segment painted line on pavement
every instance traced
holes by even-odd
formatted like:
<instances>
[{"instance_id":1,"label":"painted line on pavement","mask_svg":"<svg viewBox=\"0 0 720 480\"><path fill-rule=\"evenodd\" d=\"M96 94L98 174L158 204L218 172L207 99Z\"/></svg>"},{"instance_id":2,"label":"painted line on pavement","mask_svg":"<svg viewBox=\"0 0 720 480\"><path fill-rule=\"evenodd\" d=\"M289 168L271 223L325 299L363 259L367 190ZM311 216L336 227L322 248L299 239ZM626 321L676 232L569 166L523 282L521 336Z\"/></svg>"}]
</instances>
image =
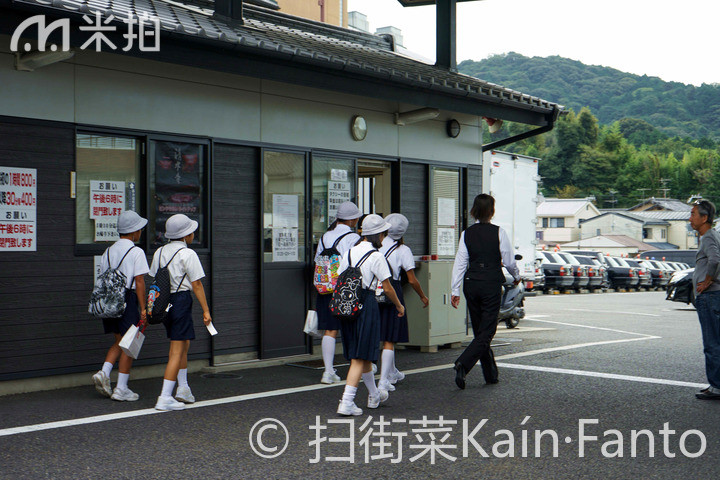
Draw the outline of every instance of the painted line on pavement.
<instances>
[{"instance_id":1,"label":"painted line on pavement","mask_svg":"<svg viewBox=\"0 0 720 480\"><path fill-rule=\"evenodd\" d=\"M585 325L565 322L561 322L541 319L539 317L541 316L528 316L524 318L530 321L534 321L552 324L560 325L583 328L595 330L599 330L632 335L649 338L658 339L662 337L645 334L623 330Z\"/></svg>"},{"instance_id":2,"label":"painted line on pavement","mask_svg":"<svg viewBox=\"0 0 720 480\"><path fill-rule=\"evenodd\" d=\"M611 311L603 310L603 313L617 314L628 315L635 315L655 317L661 317L661 315L656 314L642 313L622 311ZM587 309L563 309L566 311L586 312L590 312L597 313L597 310Z\"/></svg>"}]
</instances>

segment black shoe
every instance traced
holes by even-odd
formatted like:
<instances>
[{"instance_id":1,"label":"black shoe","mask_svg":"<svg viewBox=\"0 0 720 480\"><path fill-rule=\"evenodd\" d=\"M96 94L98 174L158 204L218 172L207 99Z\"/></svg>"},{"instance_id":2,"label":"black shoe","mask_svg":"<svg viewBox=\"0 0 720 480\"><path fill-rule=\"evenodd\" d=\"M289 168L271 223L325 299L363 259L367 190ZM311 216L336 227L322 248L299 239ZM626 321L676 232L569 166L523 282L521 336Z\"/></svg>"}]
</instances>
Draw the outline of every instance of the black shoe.
<instances>
[{"instance_id":1,"label":"black shoe","mask_svg":"<svg viewBox=\"0 0 720 480\"><path fill-rule=\"evenodd\" d=\"M695 394L696 398L704 400L720 400L720 394L712 392L708 389Z\"/></svg>"},{"instance_id":2,"label":"black shoe","mask_svg":"<svg viewBox=\"0 0 720 480\"><path fill-rule=\"evenodd\" d=\"M466 372L464 368L461 363L456 363L454 367L456 374L455 381L457 385L460 389L465 389L466 385L465 379L466 375Z\"/></svg>"},{"instance_id":3,"label":"black shoe","mask_svg":"<svg viewBox=\"0 0 720 480\"><path fill-rule=\"evenodd\" d=\"M487 384L497 384L499 380L498 379L498 371L497 366L494 359L494 355L491 349L489 352L490 361L487 365L481 361L481 365L484 377Z\"/></svg>"}]
</instances>

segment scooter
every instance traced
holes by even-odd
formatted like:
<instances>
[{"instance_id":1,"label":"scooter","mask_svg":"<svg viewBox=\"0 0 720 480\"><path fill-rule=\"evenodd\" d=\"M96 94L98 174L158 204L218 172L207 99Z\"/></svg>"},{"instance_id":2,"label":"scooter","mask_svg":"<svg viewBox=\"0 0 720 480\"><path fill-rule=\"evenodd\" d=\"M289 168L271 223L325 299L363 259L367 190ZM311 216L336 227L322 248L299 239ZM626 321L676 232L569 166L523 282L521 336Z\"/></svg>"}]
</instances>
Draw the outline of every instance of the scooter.
<instances>
[{"instance_id":1,"label":"scooter","mask_svg":"<svg viewBox=\"0 0 720 480\"><path fill-rule=\"evenodd\" d=\"M525 288L523 280L515 286L513 277L503 266L503 272L505 277L505 281L502 287L501 307L498 316L498 322L504 321L508 329L516 328L519 323L520 319L524 318L525 314L524 308ZM516 260L521 260L523 256L519 255L514 256Z\"/></svg>"}]
</instances>

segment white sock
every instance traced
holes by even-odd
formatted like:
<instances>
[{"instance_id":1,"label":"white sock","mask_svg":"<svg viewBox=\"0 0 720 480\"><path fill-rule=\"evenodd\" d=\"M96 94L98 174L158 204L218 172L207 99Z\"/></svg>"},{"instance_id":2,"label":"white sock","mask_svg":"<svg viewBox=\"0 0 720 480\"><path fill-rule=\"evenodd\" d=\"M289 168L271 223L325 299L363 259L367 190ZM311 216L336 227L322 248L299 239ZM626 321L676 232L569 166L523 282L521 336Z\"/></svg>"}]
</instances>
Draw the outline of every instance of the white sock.
<instances>
[{"instance_id":1,"label":"white sock","mask_svg":"<svg viewBox=\"0 0 720 480\"><path fill-rule=\"evenodd\" d=\"M322 339L321 345L324 364L326 372L330 373L334 373L334 369L333 367L335 352L336 343L336 339L328 335L324 335Z\"/></svg>"},{"instance_id":2,"label":"white sock","mask_svg":"<svg viewBox=\"0 0 720 480\"><path fill-rule=\"evenodd\" d=\"M374 376L372 372L362 373L362 378L368 391L371 396L377 396L378 393L376 385Z\"/></svg>"},{"instance_id":3,"label":"white sock","mask_svg":"<svg viewBox=\"0 0 720 480\"><path fill-rule=\"evenodd\" d=\"M107 377L110 377L111 372L113 368L113 363L108 362L104 362L102 369L102 370Z\"/></svg>"},{"instance_id":4,"label":"white sock","mask_svg":"<svg viewBox=\"0 0 720 480\"><path fill-rule=\"evenodd\" d=\"M163 386L161 396L164 397L172 397L172 395L175 385L176 385L176 381L175 381L164 379L163 382Z\"/></svg>"},{"instance_id":5,"label":"white sock","mask_svg":"<svg viewBox=\"0 0 720 480\"><path fill-rule=\"evenodd\" d=\"M389 381L389 375L394 372L394 350L387 349L383 349L381 359L381 376L380 381L384 383Z\"/></svg>"},{"instance_id":6,"label":"white sock","mask_svg":"<svg viewBox=\"0 0 720 480\"><path fill-rule=\"evenodd\" d=\"M347 402L349 403L354 402L354 399L357 391L357 387L354 387L350 385L346 385L343 395L342 400L343 402Z\"/></svg>"},{"instance_id":7,"label":"white sock","mask_svg":"<svg viewBox=\"0 0 720 480\"><path fill-rule=\"evenodd\" d=\"M119 373L118 376L118 380L116 385L116 389L119 389L118 388L122 390L129 388L128 387L129 374Z\"/></svg>"},{"instance_id":8,"label":"white sock","mask_svg":"<svg viewBox=\"0 0 720 480\"><path fill-rule=\"evenodd\" d=\"M179 369L177 379L178 385L180 387L186 387L190 385L188 385L187 376L187 368L183 369Z\"/></svg>"}]
</instances>

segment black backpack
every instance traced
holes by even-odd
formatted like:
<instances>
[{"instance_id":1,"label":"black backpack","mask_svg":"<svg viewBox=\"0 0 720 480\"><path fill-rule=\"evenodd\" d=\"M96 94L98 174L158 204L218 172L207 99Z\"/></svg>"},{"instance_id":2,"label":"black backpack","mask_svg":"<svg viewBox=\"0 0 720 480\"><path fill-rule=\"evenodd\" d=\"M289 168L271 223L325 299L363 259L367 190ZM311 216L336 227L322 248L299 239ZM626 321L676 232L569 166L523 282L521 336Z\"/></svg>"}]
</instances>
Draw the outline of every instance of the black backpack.
<instances>
[{"instance_id":1,"label":"black backpack","mask_svg":"<svg viewBox=\"0 0 720 480\"><path fill-rule=\"evenodd\" d=\"M376 294L376 299L378 303L383 304L393 304L392 300L386 295L383 288L381 283L378 283ZM392 280L394 275L393 269L388 260L391 254L400 246L400 242L396 242L385 254L384 256L389 268L391 275L390 279Z\"/></svg>"},{"instance_id":2,"label":"black backpack","mask_svg":"<svg viewBox=\"0 0 720 480\"><path fill-rule=\"evenodd\" d=\"M164 322L169 315L169 311L172 306L170 303L171 287L171 283L168 266L183 247L179 249L163 267L160 267L156 273L153 284L149 288L147 303L147 318L149 324L158 324ZM181 278L175 293L178 291L186 275ZM162 255L162 247L158 259L159 263Z\"/></svg>"},{"instance_id":3,"label":"black backpack","mask_svg":"<svg viewBox=\"0 0 720 480\"><path fill-rule=\"evenodd\" d=\"M97 278L90 300L88 310L91 314L97 318L118 318L122 316L126 307L125 297L126 287L126 276L119 269L126 257L135 246L132 246L125 254L117 266L113 268L110 264L109 253L109 248L105 251L108 261L108 269Z\"/></svg>"},{"instance_id":4,"label":"black backpack","mask_svg":"<svg viewBox=\"0 0 720 480\"><path fill-rule=\"evenodd\" d=\"M348 268L339 275L336 286L333 292L329 307L331 314L346 320L355 320L360 314L364 306L365 292L362 285L362 275L360 267L371 254L378 250L373 249L365 254L355 266L352 265L351 252L348 252Z\"/></svg>"}]
</instances>

